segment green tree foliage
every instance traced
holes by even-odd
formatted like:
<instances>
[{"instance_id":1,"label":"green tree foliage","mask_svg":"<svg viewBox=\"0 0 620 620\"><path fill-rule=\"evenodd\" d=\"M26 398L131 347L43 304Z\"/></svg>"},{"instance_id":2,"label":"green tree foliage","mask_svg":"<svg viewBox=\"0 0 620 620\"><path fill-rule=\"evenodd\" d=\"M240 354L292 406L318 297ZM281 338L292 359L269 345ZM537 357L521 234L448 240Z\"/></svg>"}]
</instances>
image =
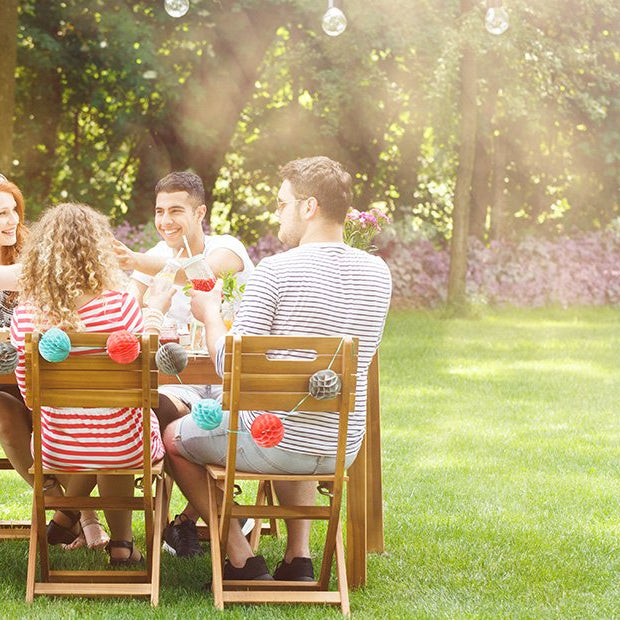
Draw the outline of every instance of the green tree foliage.
<instances>
[{"instance_id":1,"label":"green tree foliage","mask_svg":"<svg viewBox=\"0 0 620 620\"><path fill-rule=\"evenodd\" d=\"M319 28L324 5L313 0L193 0L187 17L176 20L164 13L163 2L128 0L19 0L17 87L13 158L20 162L10 173L26 191L31 217L48 202L66 198L87 201L105 211L141 222L151 217L154 181L171 169L193 168L204 178L214 226L251 239L268 229L278 166L289 158L324 153L343 161L357 176L357 208L383 203L402 233L450 238L459 146L459 66L466 43L474 50L478 69L476 84L478 115L471 194L470 231L481 238L518 236L532 230L550 234L565 230L602 227L618 215L620 164L620 8L615 0L505 0L512 25L498 38L483 30L484 7L478 4L461 16L458 0L377 0L372 3L346 3L349 26L342 36L330 39Z\"/></svg>"}]
</instances>

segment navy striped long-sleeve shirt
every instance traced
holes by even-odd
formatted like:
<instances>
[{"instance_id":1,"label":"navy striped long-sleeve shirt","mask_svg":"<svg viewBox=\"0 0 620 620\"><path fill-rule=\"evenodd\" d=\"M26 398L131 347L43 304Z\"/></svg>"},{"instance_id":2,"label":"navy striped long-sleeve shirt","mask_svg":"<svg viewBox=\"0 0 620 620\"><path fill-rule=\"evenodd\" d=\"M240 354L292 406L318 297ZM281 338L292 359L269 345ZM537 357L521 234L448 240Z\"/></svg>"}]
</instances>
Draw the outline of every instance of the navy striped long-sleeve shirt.
<instances>
[{"instance_id":1,"label":"navy striped long-sleeve shirt","mask_svg":"<svg viewBox=\"0 0 620 620\"><path fill-rule=\"evenodd\" d=\"M388 267L382 259L342 243L307 243L288 251L263 259L255 270L247 284L241 306L232 328L232 333L254 335L307 335L326 336L343 335L358 336L359 342L355 412L350 417L346 454L355 454L359 449L365 432L367 375L369 365L381 339L391 296L391 277ZM297 411L289 416L284 412L277 412L283 419L285 434L278 448L312 455L335 456L337 443L338 415L333 413L307 413ZM239 421L248 429L261 411L242 411ZM216 369L223 374L224 344L223 337L217 344Z\"/></svg>"}]
</instances>

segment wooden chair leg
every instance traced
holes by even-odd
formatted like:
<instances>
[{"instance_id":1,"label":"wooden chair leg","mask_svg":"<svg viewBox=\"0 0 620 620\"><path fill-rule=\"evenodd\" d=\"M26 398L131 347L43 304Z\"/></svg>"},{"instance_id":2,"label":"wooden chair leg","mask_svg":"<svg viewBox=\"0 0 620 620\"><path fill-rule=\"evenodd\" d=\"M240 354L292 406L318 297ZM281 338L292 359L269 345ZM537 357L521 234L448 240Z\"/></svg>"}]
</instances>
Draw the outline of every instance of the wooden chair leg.
<instances>
[{"instance_id":1,"label":"wooden chair leg","mask_svg":"<svg viewBox=\"0 0 620 620\"><path fill-rule=\"evenodd\" d=\"M218 518L217 493L215 481L209 476L208 477L209 519L209 525L212 568L212 590L214 598L214 607L220 611L224 609L223 592L223 576L222 572L223 564L223 556L220 544L220 537L218 523Z\"/></svg>"},{"instance_id":2,"label":"wooden chair leg","mask_svg":"<svg viewBox=\"0 0 620 620\"><path fill-rule=\"evenodd\" d=\"M336 545L335 549L336 567L337 581L338 589L341 599L341 606L342 614L346 617L350 617L350 608L348 588L348 583L346 571L346 560L344 550L341 519L339 518L336 536Z\"/></svg>"},{"instance_id":3,"label":"wooden chair leg","mask_svg":"<svg viewBox=\"0 0 620 620\"><path fill-rule=\"evenodd\" d=\"M272 481L266 481L266 504L272 506L276 504L275 494ZM280 525L277 519L270 519L268 533L276 538L280 538Z\"/></svg>"},{"instance_id":4,"label":"wooden chair leg","mask_svg":"<svg viewBox=\"0 0 620 620\"><path fill-rule=\"evenodd\" d=\"M154 607L158 605L159 600L160 578L161 545L163 520L168 509L168 498L166 489L170 487L166 480L167 475L163 472L161 477L157 478L155 486L154 530L153 537L152 554L150 558L152 567L151 576L151 605Z\"/></svg>"},{"instance_id":5,"label":"wooden chair leg","mask_svg":"<svg viewBox=\"0 0 620 620\"><path fill-rule=\"evenodd\" d=\"M31 528L30 533L27 571L26 594L26 603L32 603L34 599L34 590L36 578L36 571L38 539L38 533L35 502L33 502Z\"/></svg>"},{"instance_id":6,"label":"wooden chair leg","mask_svg":"<svg viewBox=\"0 0 620 620\"><path fill-rule=\"evenodd\" d=\"M277 519L270 519L268 525L264 524L262 519L257 519L250 536L250 546L255 554L258 549L261 535L272 535L279 539L280 535L279 523ZM257 492L256 505L275 505L275 497L271 481L267 480L262 480L259 484Z\"/></svg>"},{"instance_id":7,"label":"wooden chair leg","mask_svg":"<svg viewBox=\"0 0 620 620\"><path fill-rule=\"evenodd\" d=\"M37 527L37 536L39 552L39 561L41 581L44 582L49 582L50 578L49 550L47 541L46 522L46 513L43 504L43 496L41 495L36 501L36 505L37 503L35 522Z\"/></svg>"},{"instance_id":8,"label":"wooden chair leg","mask_svg":"<svg viewBox=\"0 0 620 620\"><path fill-rule=\"evenodd\" d=\"M319 588L322 590L329 590L329 582L336 543L338 527L340 523L339 507L337 509L333 519L329 521L327 530L322 561L319 578Z\"/></svg>"}]
</instances>

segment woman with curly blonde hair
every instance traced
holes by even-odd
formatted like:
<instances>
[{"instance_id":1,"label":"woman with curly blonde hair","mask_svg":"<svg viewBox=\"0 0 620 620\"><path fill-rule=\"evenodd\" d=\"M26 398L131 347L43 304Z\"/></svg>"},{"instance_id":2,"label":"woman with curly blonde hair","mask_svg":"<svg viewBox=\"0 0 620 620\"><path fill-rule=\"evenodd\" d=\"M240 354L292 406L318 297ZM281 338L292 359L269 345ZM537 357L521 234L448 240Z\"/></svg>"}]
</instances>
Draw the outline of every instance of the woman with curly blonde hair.
<instances>
[{"instance_id":1,"label":"woman with curly blonde hair","mask_svg":"<svg viewBox=\"0 0 620 620\"><path fill-rule=\"evenodd\" d=\"M15 310L11 328L11 340L18 350L19 360L16 375L20 389L25 392L25 367L24 344L25 334L36 329L43 331L54 326L67 330L109 332L120 330L140 333L143 328L142 313L135 298L126 293L119 292L124 278L112 249L113 236L107 218L85 205L65 203L48 210L34 227L22 254L21 301ZM140 409L68 408L58 409L43 407L41 413L43 466L69 470L124 468L140 466L142 459L142 414ZM112 538L107 547L112 565L124 565L139 562L142 554L133 546L130 512L108 511L106 515ZM48 540L60 542L65 533L75 536L73 528L79 519L79 513L56 513L48 528ZM132 477L107 476L103 473L96 477L101 496L132 492ZM151 448L154 461L162 459L164 452L156 417L152 416ZM66 491L68 495L84 494L85 476L70 477Z\"/></svg>"}]
</instances>

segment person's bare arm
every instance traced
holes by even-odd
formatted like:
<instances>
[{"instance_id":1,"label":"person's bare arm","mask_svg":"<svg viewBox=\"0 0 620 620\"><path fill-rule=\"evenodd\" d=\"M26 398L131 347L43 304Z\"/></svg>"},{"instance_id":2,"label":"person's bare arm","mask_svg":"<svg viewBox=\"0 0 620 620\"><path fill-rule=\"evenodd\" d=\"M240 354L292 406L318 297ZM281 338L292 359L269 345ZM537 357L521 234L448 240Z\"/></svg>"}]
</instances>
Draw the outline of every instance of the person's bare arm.
<instances>
[{"instance_id":1,"label":"person's bare arm","mask_svg":"<svg viewBox=\"0 0 620 620\"><path fill-rule=\"evenodd\" d=\"M191 310L192 314L196 319L204 324L206 333L207 347L210 356L214 361L216 353L216 344L219 338L227 332L227 330L220 313L222 283L219 279L215 287L209 292L190 290L189 294L191 298Z\"/></svg>"},{"instance_id":2,"label":"person's bare arm","mask_svg":"<svg viewBox=\"0 0 620 620\"><path fill-rule=\"evenodd\" d=\"M164 266L167 259L164 257L133 251L121 242L114 239L113 248L122 269L127 270L136 270L149 275L156 275Z\"/></svg>"},{"instance_id":3,"label":"person's bare arm","mask_svg":"<svg viewBox=\"0 0 620 620\"><path fill-rule=\"evenodd\" d=\"M231 250L226 248L219 248L208 254L207 261L217 278L229 272L237 273L244 269L244 265L242 259L235 253Z\"/></svg>"},{"instance_id":4,"label":"person's bare arm","mask_svg":"<svg viewBox=\"0 0 620 620\"><path fill-rule=\"evenodd\" d=\"M21 274L21 264L18 263L13 265L0 265L0 290L14 291L18 290L18 281Z\"/></svg>"},{"instance_id":5,"label":"person's bare arm","mask_svg":"<svg viewBox=\"0 0 620 620\"><path fill-rule=\"evenodd\" d=\"M143 306L144 299L144 295L149 286L135 279L131 278L127 287L126 291L135 298L138 302L140 306Z\"/></svg>"},{"instance_id":6,"label":"person's bare arm","mask_svg":"<svg viewBox=\"0 0 620 620\"><path fill-rule=\"evenodd\" d=\"M226 248L218 248L212 252L206 257L206 261L216 277L220 277L229 272L236 273L244 269L244 264L240 257L232 251ZM187 278L182 270L180 269L174 282L178 284L186 282ZM179 281L179 276L182 279Z\"/></svg>"}]
</instances>

